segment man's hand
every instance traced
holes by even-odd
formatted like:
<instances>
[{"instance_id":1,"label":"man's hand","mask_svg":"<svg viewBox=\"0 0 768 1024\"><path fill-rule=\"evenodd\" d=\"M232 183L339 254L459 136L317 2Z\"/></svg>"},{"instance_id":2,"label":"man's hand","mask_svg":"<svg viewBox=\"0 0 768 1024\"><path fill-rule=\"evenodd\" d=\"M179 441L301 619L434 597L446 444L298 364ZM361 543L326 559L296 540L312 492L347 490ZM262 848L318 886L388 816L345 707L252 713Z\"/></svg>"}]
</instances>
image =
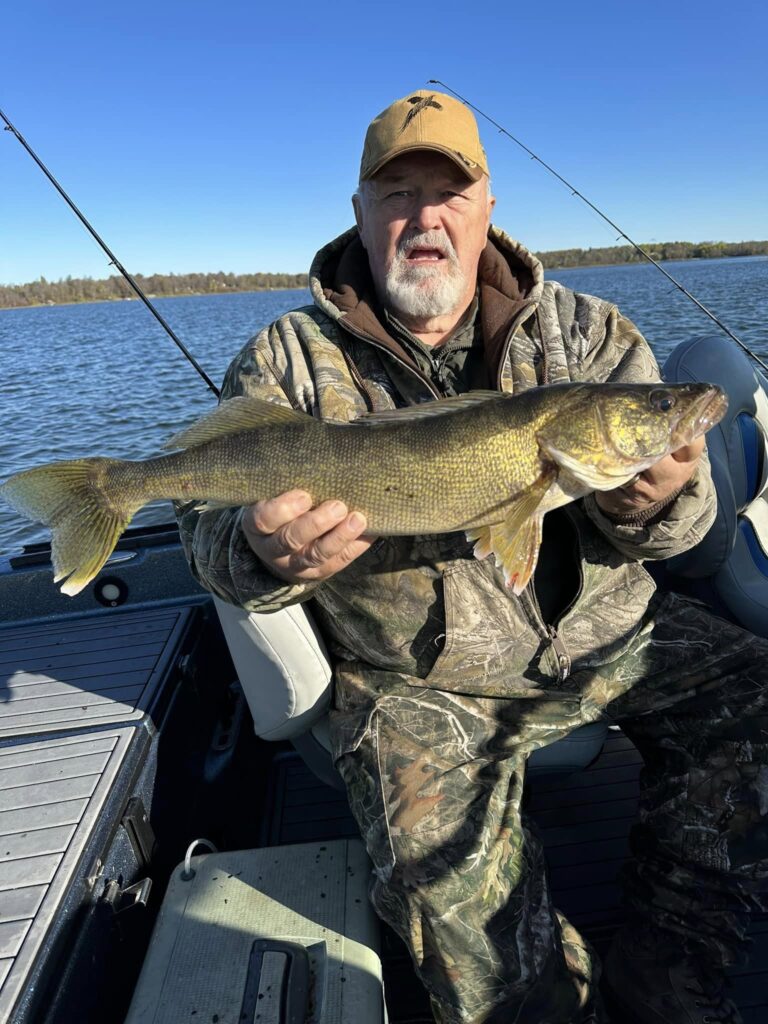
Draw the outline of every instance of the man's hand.
<instances>
[{"instance_id":1,"label":"man's hand","mask_svg":"<svg viewBox=\"0 0 768 1024\"><path fill-rule=\"evenodd\" d=\"M376 537L362 537L367 524L364 516L358 512L348 513L347 507L340 501L327 501L312 509L310 495L302 490L288 492L269 500L264 500L246 508L242 521L244 533L251 548L268 569L277 577L293 584L325 580L339 571L370 548Z\"/></svg>"},{"instance_id":2,"label":"man's hand","mask_svg":"<svg viewBox=\"0 0 768 1024\"><path fill-rule=\"evenodd\" d=\"M645 471L634 481L614 490L595 493L595 499L599 507L609 515L626 515L640 512L666 499L684 487L695 471L704 448L704 438L702 435L689 445L682 447L664 458Z\"/></svg>"}]
</instances>

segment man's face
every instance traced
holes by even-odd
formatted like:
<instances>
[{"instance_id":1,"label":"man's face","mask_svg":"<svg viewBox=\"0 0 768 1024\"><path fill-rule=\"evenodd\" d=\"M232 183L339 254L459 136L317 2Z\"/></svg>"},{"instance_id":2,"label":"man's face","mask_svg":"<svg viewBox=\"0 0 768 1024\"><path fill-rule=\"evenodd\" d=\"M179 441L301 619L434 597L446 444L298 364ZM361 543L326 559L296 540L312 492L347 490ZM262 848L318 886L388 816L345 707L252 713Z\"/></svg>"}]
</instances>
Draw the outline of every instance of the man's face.
<instances>
[{"instance_id":1,"label":"man's face","mask_svg":"<svg viewBox=\"0 0 768 1024\"><path fill-rule=\"evenodd\" d=\"M486 243L494 199L489 196L487 178L472 183L451 159L430 151L416 151L396 158L387 163L353 200L360 237L367 252L377 294L390 307L402 314L417 318L429 318L462 311L470 303L475 292L478 262Z\"/></svg>"}]
</instances>

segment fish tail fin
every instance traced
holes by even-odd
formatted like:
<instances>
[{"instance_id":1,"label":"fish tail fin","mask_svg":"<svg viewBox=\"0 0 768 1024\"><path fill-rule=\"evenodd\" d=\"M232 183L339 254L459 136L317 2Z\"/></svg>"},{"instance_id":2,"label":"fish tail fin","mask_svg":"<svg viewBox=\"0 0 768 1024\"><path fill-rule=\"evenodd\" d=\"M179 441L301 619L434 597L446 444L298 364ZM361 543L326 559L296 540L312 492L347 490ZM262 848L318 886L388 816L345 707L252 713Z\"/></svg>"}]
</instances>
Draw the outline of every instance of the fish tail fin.
<instances>
[{"instance_id":1,"label":"fish tail fin","mask_svg":"<svg viewBox=\"0 0 768 1024\"><path fill-rule=\"evenodd\" d=\"M60 590L70 596L76 595L96 576L114 549L119 537L143 502L130 501L111 490L108 497L103 485L106 471L117 464L117 460L88 458L49 464L16 474L0 486L0 496L22 514L49 527L52 532L52 558L55 582L63 581Z\"/></svg>"}]
</instances>

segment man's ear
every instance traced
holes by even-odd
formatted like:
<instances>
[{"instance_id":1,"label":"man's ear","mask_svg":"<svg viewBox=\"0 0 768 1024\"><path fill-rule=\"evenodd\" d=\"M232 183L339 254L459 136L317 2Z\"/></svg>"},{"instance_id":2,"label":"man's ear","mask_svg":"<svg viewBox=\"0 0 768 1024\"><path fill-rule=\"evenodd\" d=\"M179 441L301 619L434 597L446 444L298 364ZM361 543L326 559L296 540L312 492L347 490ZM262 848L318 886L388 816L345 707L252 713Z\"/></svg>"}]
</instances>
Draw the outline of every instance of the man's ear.
<instances>
[{"instance_id":1,"label":"man's ear","mask_svg":"<svg viewBox=\"0 0 768 1024\"><path fill-rule=\"evenodd\" d=\"M492 216L492 212L495 206L496 202L496 197L491 195L488 198L487 214L488 228L490 227Z\"/></svg>"},{"instance_id":2,"label":"man's ear","mask_svg":"<svg viewBox=\"0 0 768 1024\"><path fill-rule=\"evenodd\" d=\"M358 193L354 193L352 197L352 203L358 230L362 241L363 227L363 206L360 195Z\"/></svg>"}]
</instances>

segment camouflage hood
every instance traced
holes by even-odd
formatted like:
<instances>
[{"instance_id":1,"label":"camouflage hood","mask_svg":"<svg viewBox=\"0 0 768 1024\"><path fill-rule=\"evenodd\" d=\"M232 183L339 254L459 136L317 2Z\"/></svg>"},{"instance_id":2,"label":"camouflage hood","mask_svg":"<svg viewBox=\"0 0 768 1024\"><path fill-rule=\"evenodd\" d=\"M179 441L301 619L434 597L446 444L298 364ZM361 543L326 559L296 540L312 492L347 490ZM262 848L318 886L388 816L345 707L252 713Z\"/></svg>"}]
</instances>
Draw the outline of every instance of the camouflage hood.
<instances>
[{"instance_id":1,"label":"camouflage hood","mask_svg":"<svg viewBox=\"0 0 768 1024\"><path fill-rule=\"evenodd\" d=\"M386 330L380 321L380 306L376 297L367 257L356 227L352 228L321 248L310 267L309 286L315 304L328 316L359 337L367 338L416 368L411 357ZM486 359L492 379L497 379L512 326L526 310L533 309L540 301L544 285L544 270L539 260L523 246L495 227L490 228L487 244L478 266L478 284Z\"/></svg>"}]
</instances>

